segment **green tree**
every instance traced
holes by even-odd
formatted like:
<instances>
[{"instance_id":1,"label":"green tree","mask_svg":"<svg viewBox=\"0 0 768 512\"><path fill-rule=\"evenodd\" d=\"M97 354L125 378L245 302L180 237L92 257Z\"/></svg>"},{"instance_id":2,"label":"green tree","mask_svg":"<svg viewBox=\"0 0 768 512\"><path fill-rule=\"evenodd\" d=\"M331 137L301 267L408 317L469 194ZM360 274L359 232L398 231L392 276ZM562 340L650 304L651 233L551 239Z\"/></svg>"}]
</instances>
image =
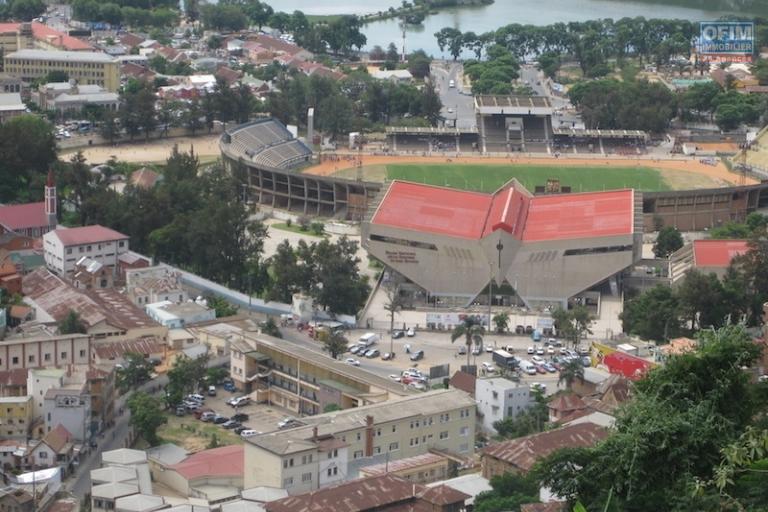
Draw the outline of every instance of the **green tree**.
<instances>
[{"instance_id":1,"label":"green tree","mask_svg":"<svg viewBox=\"0 0 768 512\"><path fill-rule=\"evenodd\" d=\"M564 363L559 375L558 384L565 383L567 389L570 389L575 381L578 380L583 382L584 376L584 366L580 359L572 359Z\"/></svg>"},{"instance_id":2,"label":"green tree","mask_svg":"<svg viewBox=\"0 0 768 512\"><path fill-rule=\"evenodd\" d=\"M29 197L33 190L42 190L42 185L51 166L56 160L56 143L52 125L39 116L26 114L9 119L0 125L0 202L37 200L37 196Z\"/></svg>"},{"instance_id":3,"label":"green tree","mask_svg":"<svg viewBox=\"0 0 768 512\"><path fill-rule=\"evenodd\" d=\"M513 439L541 432L545 429L549 416L546 398L540 388L532 388L531 393L533 400L529 408L514 416L507 417L506 419L494 422L493 427L501 439Z\"/></svg>"},{"instance_id":4,"label":"green tree","mask_svg":"<svg viewBox=\"0 0 768 512\"><path fill-rule=\"evenodd\" d=\"M341 406L335 403L329 403L323 408L323 413L335 412L336 411L342 410Z\"/></svg>"},{"instance_id":5,"label":"green tree","mask_svg":"<svg viewBox=\"0 0 768 512\"><path fill-rule=\"evenodd\" d=\"M479 512L496 512L519 511L521 505L528 503L539 503L539 490L537 482L528 474L518 474L510 472L491 478L490 483L492 490L480 493L475 499L474 511Z\"/></svg>"},{"instance_id":6,"label":"green tree","mask_svg":"<svg viewBox=\"0 0 768 512\"><path fill-rule=\"evenodd\" d=\"M168 421L166 416L162 414L162 405L160 400L144 392L140 391L132 394L126 402L131 413L130 423L136 430L139 435L152 446L159 444L160 440L157 434L157 429Z\"/></svg>"},{"instance_id":7,"label":"green tree","mask_svg":"<svg viewBox=\"0 0 768 512\"><path fill-rule=\"evenodd\" d=\"M205 296L208 307L214 309L216 314L216 318L232 316L236 315L238 312L238 307L231 304L222 297L214 295Z\"/></svg>"},{"instance_id":8,"label":"green tree","mask_svg":"<svg viewBox=\"0 0 768 512\"><path fill-rule=\"evenodd\" d=\"M370 287L367 282L367 276L361 275L359 271L360 260L357 256L358 243L344 236L332 243L326 239L316 244L311 244L312 261L317 278L316 282L309 286L311 293L317 304L336 314L356 314L363 305L370 292Z\"/></svg>"},{"instance_id":9,"label":"green tree","mask_svg":"<svg viewBox=\"0 0 768 512\"><path fill-rule=\"evenodd\" d=\"M66 316L58 323L58 327L59 333L63 335L68 334L77 334L75 333L83 334L87 333L87 327L80 317L79 313L70 309Z\"/></svg>"},{"instance_id":10,"label":"green tree","mask_svg":"<svg viewBox=\"0 0 768 512\"><path fill-rule=\"evenodd\" d=\"M730 311L727 303L724 302L724 292L723 287L717 276L713 273L706 275L695 269L690 269L677 290L680 316L688 322L692 331L702 328L720 327L724 325Z\"/></svg>"},{"instance_id":11,"label":"green tree","mask_svg":"<svg viewBox=\"0 0 768 512\"><path fill-rule=\"evenodd\" d=\"M394 331L394 321L395 315L399 313L405 306L405 298L402 294L401 286L399 280L394 279L386 284L384 289L386 296L386 301L383 307L389 314L390 320L390 348L389 353L394 353L393 345L394 341L393 335Z\"/></svg>"},{"instance_id":12,"label":"green tree","mask_svg":"<svg viewBox=\"0 0 768 512\"><path fill-rule=\"evenodd\" d=\"M337 332L332 332L322 343L324 351L328 352L333 359L336 359L346 351L349 342L343 335Z\"/></svg>"},{"instance_id":13,"label":"green tree","mask_svg":"<svg viewBox=\"0 0 768 512\"><path fill-rule=\"evenodd\" d=\"M262 333L270 336L278 338L282 338L283 336L280 330L273 317L269 316L266 321L264 321L261 327Z\"/></svg>"},{"instance_id":14,"label":"green tree","mask_svg":"<svg viewBox=\"0 0 768 512\"><path fill-rule=\"evenodd\" d=\"M423 89L420 103L421 103L420 109L422 116L428 120L432 126L436 126L442 117L441 112L443 106L440 98L437 92L431 84L427 83Z\"/></svg>"},{"instance_id":15,"label":"green tree","mask_svg":"<svg viewBox=\"0 0 768 512\"><path fill-rule=\"evenodd\" d=\"M126 353L124 356L125 361L121 368L118 368L116 375L116 384L121 393L125 393L150 380L152 371L152 365L145 359L143 355L136 353Z\"/></svg>"},{"instance_id":16,"label":"green tree","mask_svg":"<svg viewBox=\"0 0 768 512\"><path fill-rule=\"evenodd\" d=\"M467 366L470 366L470 358L473 344L482 347L485 330L479 318L468 315L461 324L455 326L451 334L451 342L453 343L457 340L463 337L467 350Z\"/></svg>"},{"instance_id":17,"label":"green tree","mask_svg":"<svg viewBox=\"0 0 768 512\"><path fill-rule=\"evenodd\" d=\"M172 367L168 372L168 383L166 387L166 401L169 406L175 406L180 403L184 396L198 391L206 375L209 358L208 354L194 358L180 354L177 355Z\"/></svg>"},{"instance_id":18,"label":"green tree","mask_svg":"<svg viewBox=\"0 0 768 512\"><path fill-rule=\"evenodd\" d=\"M229 372L227 368L219 367L214 367L212 368L208 368L205 374L205 380L208 385L219 385L229 376Z\"/></svg>"},{"instance_id":19,"label":"green tree","mask_svg":"<svg viewBox=\"0 0 768 512\"><path fill-rule=\"evenodd\" d=\"M495 325L497 333L501 334L507 331L509 326L509 314L506 312L500 312L493 316L492 320Z\"/></svg>"},{"instance_id":20,"label":"green tree","mask_svg":"<svg viewBox=\"0 0 768 512\"><path fill-rule=\"evenodd\" d=\"M559 308L552 313L552 317L554 321L555 327L559 336L571 342L574 347L578 347L585 334L591 334L590 326L594 320L585 306L578 305L568 310Z\"/></svg>"},{"instance_id":21,"label":"green tree","mask_svg":"<svg viewBox=\"0 0 768 512\"><path fill-rule=\"evenodd\" d=\"M431 59L423 50L419 50L408 55L407 61L408 69L412 76L417 79L423 79L430 75L430 71Z\"/></svg>"},{"instance_id":22,"label":"green tree","mask_svg":"<svg viewBox=\"0 0 768 512\"><path fill-rule=\"evenodd\" d=\"M435 33L435 38L436 36L438 46L443 53L447 49L455 61L461 54L461 52L464 42L462 34L460 31L454 28L446 27Z\"/></svg>"},{"instance_id":23,"label":"green tree","mask_svg":"<svg viewBox=\"0 0 768 512\"><path fill-rule=\"evenodd\" d=\"M207 449L212 449L216 448L220 446L220 442L219 441L218 436L215 432L211 434L211 437L209 442L207 446Z\"/></svg>"},{"instance_id":24,"label":"green tree","mask_svg":"<svg viewBox=\"0 0 768 512\"><path fill-rule=\"evenodd\" d=\"M246 28L248 20L242 8L238 5L220 3L218 4L204 4L201 9L201 19L206 28L215 30L230 31L239 31Z\"/></svg>"},{"instance_id":25,"label":"green tree","mask_svg":"<svg viewBox=\"0 0 768 512\"><path fill-rule=\"evenodd\" d=\"M675 228L670 226L666 226L659 231L656 242L654 244L653 249L654 255L658 258L667 258L674 252L683 247L684 242L680 231Z\"/></svg>"},{"instance_id":26,"label":"green tree","mask_svg":"<svg viewBox=\"0 0 768 512\"><path fill-rule=\"evenodd\" d=\"M666 341L680 334L681 328L679 317L679 301L670 287L663 285L659 285L636 297L630 298L625 301L624 309L620 315L624 332L639 336L644 339L659 341Z\"/></svg>"},{"instance_id":27,"label":"green tree","mask_svg":"<svg viewBox=\"0 0 768 512\"><path fill-rule=\"evenodd\" d=\"M9 12L14 19L25 21L29 21L45 12L46 6L45 2L42 0L11 0L10 5Z\"/></svg>"}]
</instances>

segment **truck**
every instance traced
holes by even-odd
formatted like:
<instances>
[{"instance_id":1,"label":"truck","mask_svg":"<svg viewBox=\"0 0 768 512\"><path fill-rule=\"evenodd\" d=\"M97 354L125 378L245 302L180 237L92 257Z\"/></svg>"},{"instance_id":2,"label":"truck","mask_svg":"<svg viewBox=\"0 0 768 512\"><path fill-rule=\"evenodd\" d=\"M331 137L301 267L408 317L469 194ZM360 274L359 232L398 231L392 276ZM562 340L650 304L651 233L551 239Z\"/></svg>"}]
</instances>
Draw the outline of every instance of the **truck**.
<instances>
[{"instance_id":1,"label":"truck","mask_svg":"<svg viewBox=\"0 0 768 512\"><path fill-rule=\"evenodd\" d=\"M503 368L513 369L517 367L518 363L517 358L505 350L498 349L498 350L493 351L492 356L493 361L500 369Z\"/></svg>"},{"instance_id":2,"label":"truck","mask_svg":"<svg viewBox=\"0 0 768 512\"><path fill-rule=\"evenodd\" d=\"M377 333L369 332L362 335L359 339L357 344L363 345L369 347L378 341L379 341L380 337Z\"/></svg>"}]
</instances>

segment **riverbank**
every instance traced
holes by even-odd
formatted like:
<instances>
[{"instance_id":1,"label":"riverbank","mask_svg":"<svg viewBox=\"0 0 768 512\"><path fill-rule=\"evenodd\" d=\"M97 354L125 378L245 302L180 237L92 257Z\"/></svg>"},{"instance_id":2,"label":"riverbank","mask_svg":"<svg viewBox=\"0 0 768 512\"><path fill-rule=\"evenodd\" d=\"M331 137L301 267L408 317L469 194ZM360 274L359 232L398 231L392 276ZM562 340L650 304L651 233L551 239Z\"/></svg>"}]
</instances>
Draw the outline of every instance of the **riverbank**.
<instances>
[{"instance_id":1,"label":"riverbank","mask_svg":"<svg viewBox=\"0 0 768 512\"><path fill-rule=\"evenodd\" d=\"M424 0L423 3L413 3L398 7L391 7L387 10L363 15L359 17L362 24L366 24L394 19L404 19L408 25L420 25L428 15L439 14L440 10L449 9L456 9L487 6L493 4L495 0ZM318 18L331 18L333 15L327 16L318 16Z\"/></svg>"}]
</instances>

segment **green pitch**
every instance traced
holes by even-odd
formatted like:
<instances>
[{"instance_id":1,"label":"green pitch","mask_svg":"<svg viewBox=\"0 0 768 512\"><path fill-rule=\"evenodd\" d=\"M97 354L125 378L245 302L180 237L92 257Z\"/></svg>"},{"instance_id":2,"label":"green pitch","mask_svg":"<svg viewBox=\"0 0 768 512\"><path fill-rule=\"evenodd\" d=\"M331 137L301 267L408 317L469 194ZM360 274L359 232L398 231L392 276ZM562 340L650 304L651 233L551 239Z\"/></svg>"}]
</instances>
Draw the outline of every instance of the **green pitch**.
<instances>
[{"instance_id":1,"label":"green pitch","mask_svg":"<svg viewBox=\"0 0 768 512\"><path fill-rule=\"evenodd\" d=\"M533 193L535 186L545 186L548 179L559 179L561 186L571 186L573 192L599 191L626 188L649 191L671 190L658 170L647 167L625 167L597 166L591 167L569 166L501 165L467 164L387 164L387 178L477 191L492 192L514 177Z\"/></svg>"}]
</instances>

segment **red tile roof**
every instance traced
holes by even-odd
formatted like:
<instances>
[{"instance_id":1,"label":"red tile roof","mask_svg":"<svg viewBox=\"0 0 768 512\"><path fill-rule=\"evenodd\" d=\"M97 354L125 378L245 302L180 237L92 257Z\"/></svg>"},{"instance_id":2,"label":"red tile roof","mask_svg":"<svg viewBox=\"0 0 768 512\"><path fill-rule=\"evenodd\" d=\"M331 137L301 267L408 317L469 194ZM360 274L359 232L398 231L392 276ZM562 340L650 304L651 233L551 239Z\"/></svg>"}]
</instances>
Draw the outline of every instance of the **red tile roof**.
<instances>
[{"instance_id":1,"label":"red tile roof","mask_svg":"<svg viewBox=\"0 0 768 512\"><path fill-rule=\"evenodd\" d=\"M86 42L62 32L53 29L44 24L32 21L31 26L34 39L41 41L68 51L93 50L92 46ZM0 33L18 33L21 23L0 23Z\"/></svg>"},{"instance_id":2,"label":"red tile roof","mask_svg":"<svg viewBox=\"0 0 768 512\"><path fill-rule=\"evenodd\" d=\"M45 202L37 202L24 204L0 206L0 224L11 230L19 230L37 227L48 227L48 220L45 211Z\"/></svg>"},{"instance_id":3,"label":"red tile roof","mask_svg":"<svg viewBox=\"0 0 768 512\"><path fill-rule=\"evenodd\" d=\"M395 181L391 185L372 219L373 224L468 239L479 239L501 228L517 238L528 241L571 239L632 234L634 227L634 194L632 190L539 196L533 196L514 180L493 195L400 181Z\"/></svg>"},{"instance_id":4,"label":"red tile roof","mask_svg":"<svg viewBox=\"0 0 768 512\"><path fill-rule=\"evenodd\" d=\"M724 268L729 266L733 258L745 254L749 249L747 240L697 240L693 242L694 262L697 267L715 267Z\"/></svg>"},{"instance_id":5,"label":"red tile roof","mask_svg":"<svg viewBox=\"0 0 768 512\"><path fill-rule=\"evenodd\" d=\"M182 476L188 480L192 480L204 477L217 477L242 476L244 469L244 447L240 445L229 446L201 451L190 456L181 462L170 467L175 470Z\"/></svg>"},{"instance_id":6,"label":"red tile roof","mask_svg":"<svg viewBox=\"0 0 768 512\"><path fill-rule=\"evenodd\" d=\"M57 229L53 232L65 246L88 244L111 241L124 240L128 240L128 236L100 225L93 225L91 226L80 227L67 229L61 228Z\"/></svg>"},{"instance_id":7,"label":"red tile roof","mask_svg":"<svg viewBox=\"0 0 768 512\"><path fill-rule=\"evenodd\" d=\"M571 447L588 447L593 446L608 436L607 430L593 423L582 423L511 440L489 445L483 452L483 456L493 457L516 467L522 471L529 471L537 461L562 448Z\"/></svg>"}]
</instances>

